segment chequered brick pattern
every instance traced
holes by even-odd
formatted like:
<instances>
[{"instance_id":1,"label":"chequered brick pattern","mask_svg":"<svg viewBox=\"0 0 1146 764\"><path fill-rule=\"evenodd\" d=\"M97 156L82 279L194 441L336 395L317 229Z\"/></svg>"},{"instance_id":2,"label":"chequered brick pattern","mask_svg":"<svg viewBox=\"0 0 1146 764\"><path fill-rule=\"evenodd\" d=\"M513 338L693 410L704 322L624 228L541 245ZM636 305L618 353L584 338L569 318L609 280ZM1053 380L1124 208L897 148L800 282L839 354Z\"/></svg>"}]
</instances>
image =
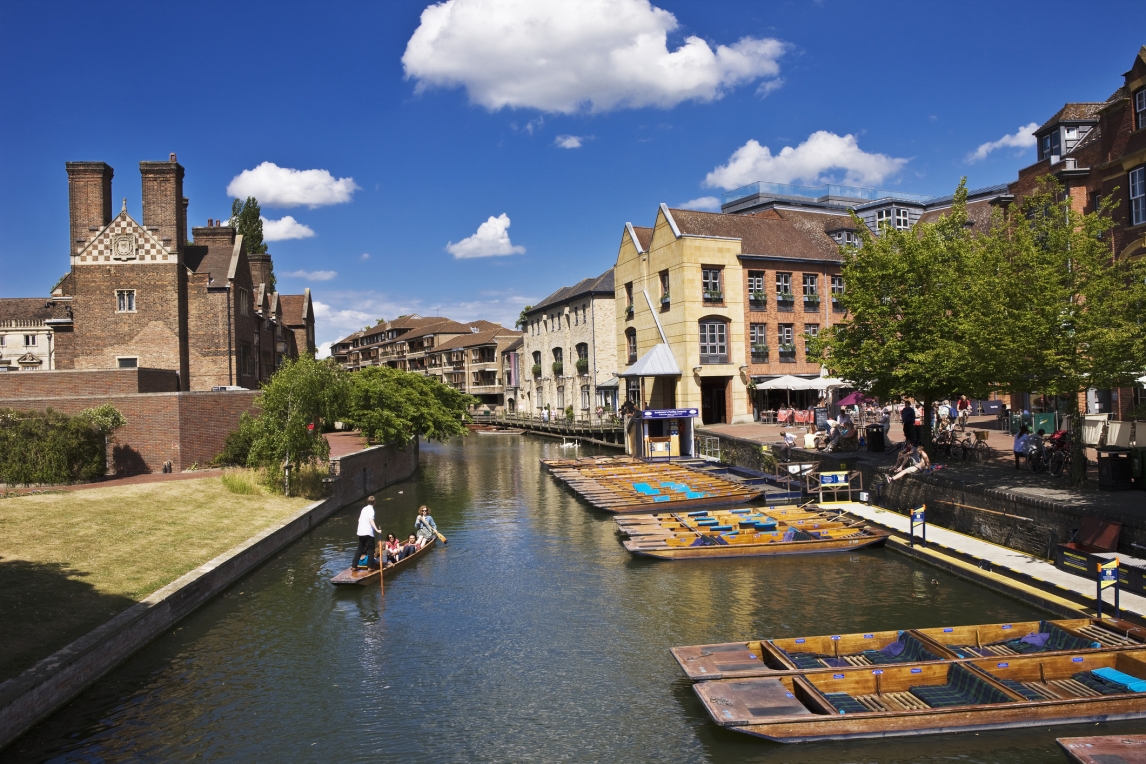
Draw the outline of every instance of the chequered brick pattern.
<instances>
[{"instance_id":1,"label":"chequered brick pattern","mask_svg":"<svg viewBox=\"0 0 1146 764\"><path fill-rule=\"evenodd\" d=\"M120 262L169 260L174 253L165 247L155 235L145 229L133 220L125 209L103 230L94 236L78 253L79 262ZM117 256L116 241L124 237L134 238L134 253L128 258Z\"/></svg>"}]
</instances>

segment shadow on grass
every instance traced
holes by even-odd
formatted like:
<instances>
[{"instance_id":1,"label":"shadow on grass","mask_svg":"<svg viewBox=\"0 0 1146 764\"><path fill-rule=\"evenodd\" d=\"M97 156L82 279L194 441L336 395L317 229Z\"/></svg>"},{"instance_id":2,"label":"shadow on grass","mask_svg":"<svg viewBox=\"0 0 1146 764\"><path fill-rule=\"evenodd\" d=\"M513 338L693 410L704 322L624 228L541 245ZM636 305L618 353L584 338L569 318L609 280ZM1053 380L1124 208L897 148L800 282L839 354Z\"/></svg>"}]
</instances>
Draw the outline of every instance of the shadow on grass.
<instances>
[{"instance_id":1,"label":"shadow on grass","mask_svg":"<svg viewBox=\"0 0 1146 764\"><path fill-rule=\"evenodd\" d=\"M64 563L41 563L0 559L0 623L5 624L0 630L0 682L12 677L133 605L135 601L128 597L100 593L90 584L82 580L83 573L76 571Z\"/></svg>"}]
</instances>

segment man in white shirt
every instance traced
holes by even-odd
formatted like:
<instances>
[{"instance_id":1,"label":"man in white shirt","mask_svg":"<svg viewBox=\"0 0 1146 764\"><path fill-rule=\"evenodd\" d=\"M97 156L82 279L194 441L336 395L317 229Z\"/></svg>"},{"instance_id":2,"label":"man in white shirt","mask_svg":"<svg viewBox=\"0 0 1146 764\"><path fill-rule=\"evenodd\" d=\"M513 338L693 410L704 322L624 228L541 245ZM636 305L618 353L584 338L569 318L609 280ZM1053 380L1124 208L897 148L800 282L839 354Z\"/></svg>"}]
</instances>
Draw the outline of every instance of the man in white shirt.
<instances>
[{"instance_id":1,"label":"man in white shirt","mask_svg":"<svg viewBox=\"0 0 1146 764\"><path fill-rule=\"evenodd\" d=\"M367 505L363 507L360 513L357 526L358 546L352 565L352 569L359 569L359 562L365 553L368 560L373 559L375 542L375 534L380 532L375 523L374 496L369 496Z\"/></svg>"}]
</instances>

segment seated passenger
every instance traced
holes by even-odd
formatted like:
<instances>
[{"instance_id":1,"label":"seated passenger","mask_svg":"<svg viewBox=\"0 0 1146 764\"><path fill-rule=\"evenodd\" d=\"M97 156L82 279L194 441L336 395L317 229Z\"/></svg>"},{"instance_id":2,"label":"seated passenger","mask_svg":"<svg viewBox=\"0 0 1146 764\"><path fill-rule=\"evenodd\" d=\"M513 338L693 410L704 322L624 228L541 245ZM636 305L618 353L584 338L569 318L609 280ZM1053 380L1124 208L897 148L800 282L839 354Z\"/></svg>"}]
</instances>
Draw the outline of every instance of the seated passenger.
<instances>
[{"instance_id":1,"label":"seated passenger","mask_svg":"<svg viewBox=\"0 0 1146 764\"><path fill-rule=\"evenodd\" d=\"M415 535L411 534L403 546L398 557L399 561L415 553L418 549L417 543Z\"/></svg>"},{"instance_id":2,"label":"seated passenger","mask_svg":"<svg viewBox=\"0 0 1146 764\"><path fill-rule=\"evenodd\" d=\"M391 564L398 561L402 546L393 533L388 534L383 547L384 564Z\"/></svg>"}]
</instances>

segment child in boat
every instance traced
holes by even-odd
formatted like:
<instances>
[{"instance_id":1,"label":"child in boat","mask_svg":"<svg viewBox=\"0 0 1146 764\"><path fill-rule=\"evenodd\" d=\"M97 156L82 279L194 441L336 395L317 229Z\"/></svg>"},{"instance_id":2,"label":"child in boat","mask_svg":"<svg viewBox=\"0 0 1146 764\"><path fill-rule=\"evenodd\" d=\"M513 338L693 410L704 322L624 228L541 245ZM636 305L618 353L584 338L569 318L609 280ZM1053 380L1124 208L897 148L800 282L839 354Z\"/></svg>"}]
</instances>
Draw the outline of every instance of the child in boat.
<instances>
[{"instance_id":1,"label":"child in boat","mask_svg":"<svg viewBox=\"0 0 1146 764\"><path fill-rule=\"evenodd\" d=\"M397 562L402 549L402 545L397 539L394 534L389 533L384 544L383 553L384 556L383 565Z\"/></svg>"}]
</instances>

